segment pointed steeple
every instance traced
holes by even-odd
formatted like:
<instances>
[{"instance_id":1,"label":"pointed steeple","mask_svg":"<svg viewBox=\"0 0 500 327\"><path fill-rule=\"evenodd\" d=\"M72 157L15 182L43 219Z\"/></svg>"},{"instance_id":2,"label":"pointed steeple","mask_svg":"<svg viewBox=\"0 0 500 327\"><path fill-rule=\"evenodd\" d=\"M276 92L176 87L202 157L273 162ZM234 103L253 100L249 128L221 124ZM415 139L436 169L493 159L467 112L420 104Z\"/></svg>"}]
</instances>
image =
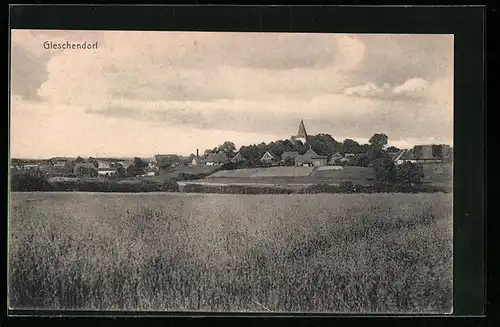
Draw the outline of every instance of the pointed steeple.
<instances>
[{"instance_id":1,"label":"pointed steeple","mask_svg":"<svg viewBox=\"0 0 500 327\"><path fill-rule=\"evenodd\" d=\"M297 136L296 134L296 138L302 138L306 139L307 138L307 134L303 120L301 119L299 126Z\"/></svg>"}]
</instances>

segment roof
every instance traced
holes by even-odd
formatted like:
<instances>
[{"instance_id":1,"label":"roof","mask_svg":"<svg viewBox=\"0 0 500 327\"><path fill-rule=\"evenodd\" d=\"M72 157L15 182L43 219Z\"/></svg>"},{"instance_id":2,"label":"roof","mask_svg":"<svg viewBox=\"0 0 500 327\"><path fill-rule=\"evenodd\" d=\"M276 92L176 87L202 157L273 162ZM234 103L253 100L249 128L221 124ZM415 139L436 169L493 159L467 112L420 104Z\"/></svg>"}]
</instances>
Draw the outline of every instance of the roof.
<instances>
[{"instance_id":1,"label":"roof","mask_svg":"<svg viewBox=\"0 0 500 327\"><path fill-rule=\"evenodd\" d=\"M319 155L313 150L311 149L313 148L309 148L304 155L305 156L311 157L315 157Z\"/></svg>"},{"instance_id":2,"label":"roof","mask_svg":"<svg viewBox=\"0 0 500 327\"><path fill-rule=\"evenodd\" d=\"M98 169L92 164L87 162L83 162L81 163L76 163L74 167L74 170L76 170L80 168L96 170Z\"/></svg>"},{"instance_id":3,"label":"roof","mask_svg":"<svg viewBox=\"0 0 500 327\"><path fill-rule=\"evenodd\" d=\"M353 153L346 153L345 152L344 157L355 157L355 154Z\"/></svg>"},{"instance_id":4,"label":"roof","mask_svg":"<svg viewBox=\"0 0 500 327\"><path fill-rule=\"evenodd\" d=\"M301 119L298 130L296 137L299 138L307 138L307 134L303 120Z\"/></svg>"},{"instance_id":5,"label":"roof","mask_svg":"<svg viewBox=\"0 0 500 327\"><path fill-rule=\"evenodd\" d=\"M332 155L332 158L338 158L336 159L342 158L342 156L338 151Z\"/></svg>"},{"instance_id":6,"label":"roof","mask_svg":"<svg viewBox=\"0 0 500 327\"><path fill-rule=\"evenodd\" d=\"M281 157L283 161L284 160L288 158L292 158L292 159L298 156L299 156L299 152L293 151L287 151L289 152L284 152Z\"/></svg>"},{"instance_id":7,"label":"roof","mask_svg":"<svg viewBox=\"0 0 500 327\"><path fill-rule=\"evenodd\" d=\"M242 161L247 159L243 157L239 151L231 160L234 161Z\"/></svg>"},{"instance_id":8,"label":"roof","mask_svg":"<svg viewBox=\"0 0 500 327\"><path fill-rule=\"evenodd\" d=\"M398 160L415 160L415 156L414 155L413 150L404 150L404 151L398 158Z\"/></svg>"},{"instance_id":9,"label":"roof","mask_svg":"<svg viewBox=\"0 0 500 327\"><path fill-rule=\"evenodd\" d=\"M207 162L221 162L225 163L229 161L228 157L227 157L226 153L222 152L220 152L218 153L209 155L208 159L207 157Z\"/></svg>"},{"instance_id":10,"label":"roof","mask_svg":"<svg viewBox=\"0 0 500 327\"><path fill-rule=\"evenodd\" d=\"M279 160L279 158L275 155L269 151L266 151L262 157L261 156L261 160L267 155L271 156L273 160Z\"/></svg>"}]
</instances>

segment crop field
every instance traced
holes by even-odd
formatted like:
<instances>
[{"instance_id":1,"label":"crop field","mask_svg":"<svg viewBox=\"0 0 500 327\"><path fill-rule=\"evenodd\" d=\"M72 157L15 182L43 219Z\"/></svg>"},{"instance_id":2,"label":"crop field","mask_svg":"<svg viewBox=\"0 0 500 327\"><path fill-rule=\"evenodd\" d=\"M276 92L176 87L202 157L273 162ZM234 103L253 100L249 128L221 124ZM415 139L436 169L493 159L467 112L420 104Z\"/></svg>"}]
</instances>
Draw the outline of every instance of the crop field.
<instances>
[{"instance_id":1,"label":"crop field","mask_svg":"<svg viewBox=\"0 0 500 327\"><path fill-rule=\"evenodd\" d=\"M311 195L244 195L161 193L137 194L99 193L40 193L11 193L9 225L9 306L14 309L147 310L163 311L326 312L444 313L452 310L452 199L450 194L333 194Z\"/></svg>"}]
</instances>

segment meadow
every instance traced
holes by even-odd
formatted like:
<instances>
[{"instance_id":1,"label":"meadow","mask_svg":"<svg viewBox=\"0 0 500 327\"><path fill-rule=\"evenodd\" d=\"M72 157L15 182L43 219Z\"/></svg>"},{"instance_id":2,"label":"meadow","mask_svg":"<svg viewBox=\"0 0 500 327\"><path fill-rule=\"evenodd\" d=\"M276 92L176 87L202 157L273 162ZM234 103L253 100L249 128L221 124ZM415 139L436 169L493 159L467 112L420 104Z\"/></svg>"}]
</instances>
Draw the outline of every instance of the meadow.
<instances>
[{"instance_id":1,"label":"meadow","mask_svg":"<svg viewBox=\"0 0 500 327\"><path fill-rule=\"evenodd\" d=\"M135 194L70 192L66 193L11 193L9 225L9 306L13 309L148 310L158 311L323 312L443 313L452 311L452 196L448 194L388 194L248 195L164 193Z\"/></svg>"}]
</instances>

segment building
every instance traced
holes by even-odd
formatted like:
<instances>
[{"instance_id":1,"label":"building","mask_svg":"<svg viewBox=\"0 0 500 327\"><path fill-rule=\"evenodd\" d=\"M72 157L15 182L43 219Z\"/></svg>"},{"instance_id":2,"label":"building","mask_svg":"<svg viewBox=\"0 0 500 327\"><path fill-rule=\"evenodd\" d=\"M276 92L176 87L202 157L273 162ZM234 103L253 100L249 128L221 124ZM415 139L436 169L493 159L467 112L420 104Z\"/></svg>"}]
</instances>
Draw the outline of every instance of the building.
<instances>
[{"instance_id":1,"label":"building","mask_svg":"<svg viewBox=\"0 0 500 327\"><path fill-rule=\"evenodd\" d=\"M306 144L307 140L307 134L305 126L303 120L301 119L298 129L298 131L296 135L291 137L292 142L299 141L303 143L301 144Z\"/></svg>"},{"instance_id":2,"label":"building","mask_svg":"<svg viewBox=\"0 0 500 327\"><path fill-rule=\"evenodd\" d=\"M133 163L133 161L121 161L117 162L117 164L122 166L125 170L129 168Z\"/></svg>"},{"instance_id":3,"label":"building","mask_svg":"<svg viewBox=\"0 0 500 327\"><path fill-rule=\"evenodd\" d=\"M260 160L261 162L271 164L279 162L279 158L270 152L268 151L266 151L263 156L262 156Z\"/></svg>"},{"instance_id":4,"label":"building","mask_svg":"<svg viewBox=\"0 0 500 327\"><path fill-rule=\"evenodd\" d=\"M337 152L331 156L329 163L331 165L335 165L339 160L343 158L343 156L338 152Z\"/></svg>"},{"instance_id":5,"label":"building","mask_svg":"<svg viewBox=\"0 0 500 327\"><path fill-rule=\"evenodd\" d=\"M300 155L295 158L295 165L298 166L312 166L317 167L326 166L327 164L327 156L320 156L316 153L310 148L304 155Z\"/></svg>"},{"instance_id":6,"label":"building","mask_svg":"<svg viewBox=\"0 0 500 327\"><path fill-rule=\"evenodd\" d=\"M107 169L111 169L112 167L112 163L108 161L102 160L97 160L97 167L99 170L103 170L103 171Z\"/></svg>"},{"instance_id":7,"label":"building","mask_svg":"<svg viewBox=\"0 0 500 327\"><path fill-rule=\"evenodd\" d=\"M247 160L243 157L239 151L231 160L231 162L236 163L242 162Z\"/></svg>"},{"instance_id":8,"label":"building","mask_svg":"<svg viewBox=\"0 0 500 327\"><path fill-rule=\"evenodd\" d=\"M295 152L284 152L281 157L281 162L285 164L287 163L287 161L295 162L295 159L298 155L299 157L299 152L293 151Z\"/></svg>"},{"instance_id":9,"label":"building","mask_svg":"<svg viewBox=\"0 0 500 327\"><path fill-rule=\"evenodd\" d=\"M222 152L218 152L220 153L210 154L206 160L206 165L210 166L217 165L222 165L230 162L228 157L227 157L226 153Z\"/></svg>"}]
</instances>

